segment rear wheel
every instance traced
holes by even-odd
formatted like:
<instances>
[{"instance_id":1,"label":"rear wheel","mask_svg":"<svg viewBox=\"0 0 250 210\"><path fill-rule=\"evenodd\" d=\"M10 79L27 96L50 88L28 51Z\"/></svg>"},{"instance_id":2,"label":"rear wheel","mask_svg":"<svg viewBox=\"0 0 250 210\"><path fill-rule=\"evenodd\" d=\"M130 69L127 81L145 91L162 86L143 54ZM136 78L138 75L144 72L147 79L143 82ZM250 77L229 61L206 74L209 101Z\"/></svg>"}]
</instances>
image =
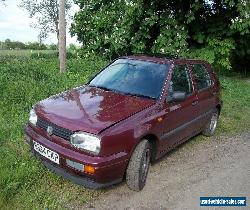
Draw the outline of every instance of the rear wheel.
<instances>
[{"instance_id":1,"label":"rear wheel","mask_svg":"<svg viewBox=\"0 0 250 210\"><path fill-rule=\"evenodd\" d=\"M219 112L217 108L215 109L214 110L211 117L209 121L206 125L202 133L202 134L206 136L210 136L214 135L215 131L216 130L219 116Z\"/></svg>"},{"instance_id":2,"label":"rear wheel","mask_svg":"<svg viewBox=\"0 0 250 210\"><path fill-rule=\"evenodd\" d=\"M126 173L126 181L129 188L133 190L138 191L142 190L145 185L148 172L150 163L150 158L151 154L150 147L150 143L146 140L142 140L136 147L133 153L129 162L128 167Z\"/></svg>"}]
</instances>

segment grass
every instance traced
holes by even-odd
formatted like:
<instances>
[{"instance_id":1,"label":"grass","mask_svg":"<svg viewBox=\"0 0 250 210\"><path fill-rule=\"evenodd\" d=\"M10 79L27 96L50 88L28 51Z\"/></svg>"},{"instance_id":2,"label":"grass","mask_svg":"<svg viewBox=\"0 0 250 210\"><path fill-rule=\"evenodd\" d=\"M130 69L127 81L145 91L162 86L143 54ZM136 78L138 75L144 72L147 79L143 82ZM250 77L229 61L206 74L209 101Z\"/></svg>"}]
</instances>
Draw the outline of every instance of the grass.
<instances>
[{"instance_id":1,"label":"grass","mask_svg":"<svg viewBox=\"0 0 250 210\"><path fill-rule=\"evenodd\" d=\"M108 62L99 58L92 59L72 59L68 60L67 65L68 71L64 74L60 74L58 70L58 61L55 59L33 59L28 56L24 57L0 56L0 143L0 209L60 209L73 208L77 205L82 205L103 191L89 190L75 185L49 172L30 154L28 146L24 143L23 126L27 120L29 110L33 104L51 95L62 91L85 83L91 75L106 64ZM221 119L217 135L229 135L246 130L250 125L250 82L235 78L221 77L221 81L223 89L222 93L224 104L221 115Z\"/></svg>"},{"instance_id":2,"label":"grass","mask_svg":"<svg viewBox=\"0 0 250 210\"><path fill-rule=\"evenodd\" d=\"M50 59L10 58L0 57L0 108L0 172L0 209L64 209L69 204L74 205L74 203L83 204L92 197L97 195L101 191L96 191L88 190L73 184L49 172L30 154L28 146L24 143L23 126L27 120L29 110L33 104L51 95L62 91L85 83L91 74L105 65L106 61L100 59L96 60L69 60L67 64L69 71L65 74L60 74L57 69L58 63L56 59Z\"/></svg>"},{"instance_id":3,"label":"grass","mask_svg":"<svg viewBox=\"0 0 250 210\"><path fill-rule=\"evenodd\" d=\"M238 133L248 130L250 127L250 81L244 80L238 78L234 78L222 77L220 79L222 86L222 90L223 110L222 108L220 123L218 129L218 134L228 134L226 135Z\"/></svg>"},{"instance_id":4,"label":"grass","mask_svg":"<svg viewBox=\"0 0 250 210\"><path fill-rule=\"evenodd\" d=\"M6 56L24 57L29 57L33 54L37 54L41 53L46 54L52 54L56 52L55 50L0 50L0 55L1 57Z\"/></svg>"}]
</instances>

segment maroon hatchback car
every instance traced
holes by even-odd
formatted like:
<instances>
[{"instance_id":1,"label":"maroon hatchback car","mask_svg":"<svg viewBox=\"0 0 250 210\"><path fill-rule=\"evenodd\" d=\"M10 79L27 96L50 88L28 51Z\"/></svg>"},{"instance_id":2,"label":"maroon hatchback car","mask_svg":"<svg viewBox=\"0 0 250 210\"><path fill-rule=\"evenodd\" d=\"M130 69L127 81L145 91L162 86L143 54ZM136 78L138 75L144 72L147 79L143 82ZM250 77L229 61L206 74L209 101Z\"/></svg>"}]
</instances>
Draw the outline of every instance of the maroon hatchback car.
<instances>
[{"instance_id":1,"label":"maroon hatchback car","mask_svg":"<svg viewBox=\"0 0 250 210\"><path fill-rule=\"evenodd\" d=\"M46 166L60 175L76 183L91 188L105 187L120 182L125 178L130 189L138 191L142 189L145 184L150 162L161 157L169 151L193 136L202 132L206 137L214 134L222 104L220 97L220 85L210 65L204 61L187 59L169 58L143 55L122 57L114 61L106 67L87 84L51 97L36 104L30 112L29 121L25 128L26 138L34 153Z\"/></svg>"}]
</instances>

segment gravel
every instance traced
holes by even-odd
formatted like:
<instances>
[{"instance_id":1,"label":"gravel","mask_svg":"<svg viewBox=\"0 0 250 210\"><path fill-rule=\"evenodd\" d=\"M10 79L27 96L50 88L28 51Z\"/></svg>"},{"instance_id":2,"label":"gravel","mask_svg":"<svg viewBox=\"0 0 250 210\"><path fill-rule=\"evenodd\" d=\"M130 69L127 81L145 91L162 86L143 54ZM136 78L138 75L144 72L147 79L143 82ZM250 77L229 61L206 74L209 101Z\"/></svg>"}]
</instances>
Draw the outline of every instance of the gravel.
<instances>
[{"instance_id":1,"label":"gravel","mask_svg":"<svg viewBox=\"0 0 250 210\"><path fill-rule=\"evenodd\" d=\"M190 139L189 141L168 154L163 158L151 165L146 185L141 192L135 192L128 189L125 182L108 189L97 198L85 206L77 207L79 209L137 209L178 209L182 210L187 209L200 209L199 200L201 196L246 196L249 201L250 195L250 133L247 132L233 137L214 137L206 138L202 141L197 140L197 138ZM221 209L221 207L214 208L202 207L202 209ZM249 202L247 207L241 207L241 209L249 209Z\"/></svg>"}]
</instances>

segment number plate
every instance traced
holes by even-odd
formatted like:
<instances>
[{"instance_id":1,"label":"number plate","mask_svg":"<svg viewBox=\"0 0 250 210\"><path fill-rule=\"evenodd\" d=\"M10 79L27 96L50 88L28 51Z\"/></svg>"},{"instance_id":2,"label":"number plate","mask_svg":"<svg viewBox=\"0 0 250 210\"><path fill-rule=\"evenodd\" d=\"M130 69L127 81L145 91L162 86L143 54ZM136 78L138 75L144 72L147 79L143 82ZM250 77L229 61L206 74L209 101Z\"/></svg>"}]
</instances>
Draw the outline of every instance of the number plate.
<instances>
[{"instance_id":1,"label":"number plate","mask_svg":"<svg viewBox=\"0 0 250 210\"><path fill-rule=\"evenodd\" d=\"M52 161L55 163L59 164L59 155L55 152L47 148L35 141L33 141L34 146L34 150L36 151L43 156Z\"/></svg>"}]
</instances>

